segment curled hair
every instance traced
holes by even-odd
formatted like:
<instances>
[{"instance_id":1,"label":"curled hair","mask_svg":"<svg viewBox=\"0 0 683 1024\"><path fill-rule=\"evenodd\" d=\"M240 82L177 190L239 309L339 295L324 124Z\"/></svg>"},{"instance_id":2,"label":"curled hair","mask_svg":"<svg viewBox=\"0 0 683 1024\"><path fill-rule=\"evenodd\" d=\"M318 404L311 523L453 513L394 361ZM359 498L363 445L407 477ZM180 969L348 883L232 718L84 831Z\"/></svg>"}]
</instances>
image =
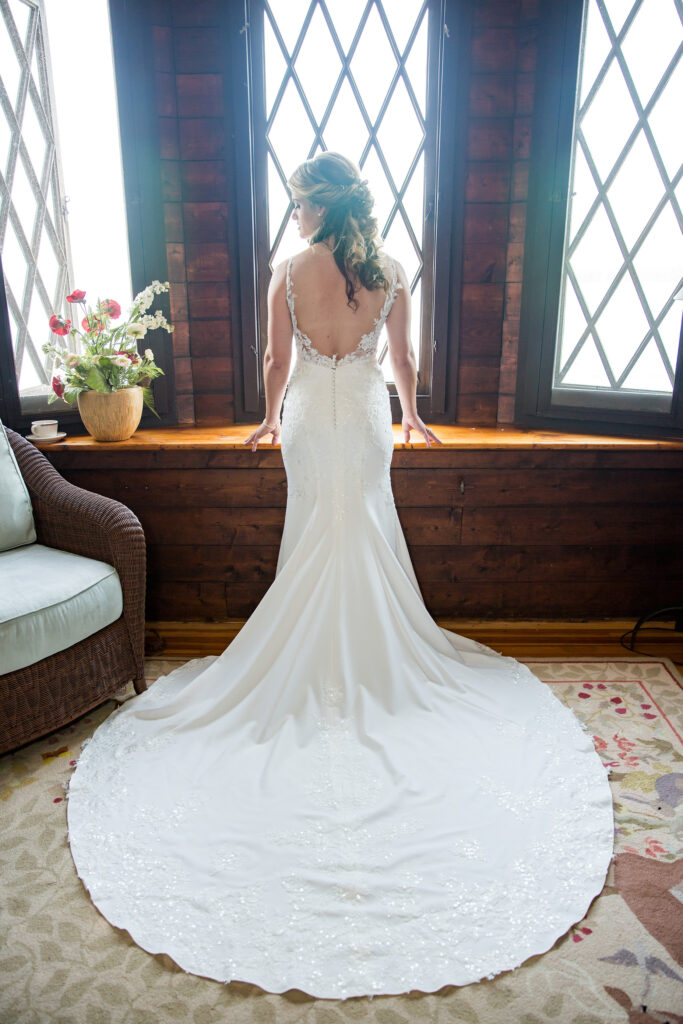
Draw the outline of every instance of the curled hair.
<instances>
[{"instance_id":1,"label":"curled hair","mask_svg":"<svg viewBox=\"0 0 683 1024\"><path fill-rule=\"evenodd\" d=\"M321 223L309 239L309 244L322 241L332 236L334 240L333 257L346 282L347 303L353 310L359 306L354 294L362 286L370 290L381 288L387 291L390 286L380 258L382 241L379 235L376 218L371 215L374 201L366 180L362 179L355 164L339 153L326 151L300 165L289 178L288 187L290 194L305 198L311 203L326 208Z\"/></svg>"}]
</instances>

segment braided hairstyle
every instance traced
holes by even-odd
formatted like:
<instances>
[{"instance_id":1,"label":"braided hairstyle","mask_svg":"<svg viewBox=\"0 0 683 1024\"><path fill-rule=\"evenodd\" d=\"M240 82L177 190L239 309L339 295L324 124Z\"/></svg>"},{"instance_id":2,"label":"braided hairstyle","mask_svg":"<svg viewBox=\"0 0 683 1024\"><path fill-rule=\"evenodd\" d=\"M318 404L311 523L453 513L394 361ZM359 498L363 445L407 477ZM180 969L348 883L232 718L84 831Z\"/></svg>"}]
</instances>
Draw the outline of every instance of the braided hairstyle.
<instances>
[{"instance_id":1,"label":"braided hairstyle","mask_svg":"<svg viewBox=\"0 0 683 1024\"><path fill-rule=\"evenodd\" d=\"M379 235L376 218L371 215L374 201L366 180L361 178L357 165L339 153L326 151L301 164L288 179L289 194L305 198L311 203L326 208L320 224L308 240L310 245L332 237L334 241L333 257L346 282L347 304L355 310L359 307L354 295L361 285L370 290L383 289L388 292L390 285L380 258L382 241Z\"/></svg>"}]
</instances>

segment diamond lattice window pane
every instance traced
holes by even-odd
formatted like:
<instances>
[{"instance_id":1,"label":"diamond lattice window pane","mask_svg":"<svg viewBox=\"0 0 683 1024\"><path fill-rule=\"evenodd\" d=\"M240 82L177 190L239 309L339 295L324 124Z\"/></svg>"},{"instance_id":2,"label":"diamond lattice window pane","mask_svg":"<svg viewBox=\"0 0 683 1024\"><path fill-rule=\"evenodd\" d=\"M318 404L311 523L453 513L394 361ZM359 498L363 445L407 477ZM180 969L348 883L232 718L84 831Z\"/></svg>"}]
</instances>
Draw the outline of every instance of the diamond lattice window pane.
<instances>
[{"instance_id":1,"label":"diamond lattice window pane","mask_svg":"<svg viewBox=\"0 0 683 1024\"><path fill-rule=\"evenodd\" d=\"M643 132L641 131L615 177L608 191L608 199L627 246L631 248L642 231L664 193L664 185Z\"/></svg>"},{"instance_id":2,"label":"diamond lattice window pane","mask_svg":"<svg viewBox=\"0 0 683 1024\"><path fill-rule=\"evenodd\" d=\"M624 383L624 388L641 391L660 392L667 392L671 390L672 383L665 369L658 349L653 338L648 344Z\"/></svg>"},{"instance_id":3,"label":"diamond lattice window pane","mask_svg":"<svg viewBox=\"0 0 683 1024\"><path fill-rule=\"evenodd\" d=\"M681 123L681 97L683 97L683 61L679 61L653 108L648 120L657 148L669 177L673 179L677 173L683 161L683 131L675 128Z\"/></svg>"},{"instance_id":4,"label":"diamond lattice window pane","mask_svg":"<svg viewBox=\"0 0 683 1024\"><path fill-rule=\"evenodd\" d=\"M397 67L396 61L376 7L373 5L351 63L351 70L371 121L375 122Z\"/></svg>"},{"instance_id":5,"label":"diamond lattice window pane","mask_svg":"<svg viewBox=\"0 0 683 1024\"><path fill-rule=\"evenodd\" d=\"M596 78L611 50L609 36L600 13L596 5L590 4L587 14L587 29L583 41L582 66L582 73L580 93L580 105L582 106Z\"/></svg>"},{"instance_id":6,"label":"diamond lattice window pane","mask_svg":"<svg viewBox=\"0 0 683 1024\"><path fill-rule=\"evenodd\" d=\"M341 70L341 63L320 7L317 6L309 23L296 63L295 68L316 120L320 122Z\"/></svg>"},{"instance_id":7,"label":"diamond lattice window pane","mask_svg":"<svg viewBox=\"0 0 683 1024\"><path fill-rule=\"evenodd\" d=\"M623 257L604 208L601 204L571 257L571 266L578 280L582 295L591 313L596 310L623 263Z\"/></svg>"},{"instance_id":8,"label":"diamond lattice window pane","mask_svg":"<svg viewBox=\"0 0 683 1024\"><path fill-rule=\"evenodd\" d=\"M633 2L625 2L625 0L605 0L605 7L614 32L618 35L633 7Z\"/></svg>"},{"instance_id":9,"label":"diamond lattice window pane","mask_svg":"<svg viewBox=\"0 0 683 1024\"><path fill-rule=\"evenodd\" d=\"M11 105L15 105L18 97L21 75L21 69L19 59L14 49L10 35L11 16L9 11L3 11L0 7L0 14L4 16L5 20L0 16L0 78L8 95Z\"/></svg>"},{"instance_id":10,"label":"diamond lattice window pane","mask_svg":"<svg viewBox=\"0 0 683 1024\"><path fill-rule=\"evenodd\" d=\"M367 0L326 0L326 7L333 22L343 51L347 55L357 30L362 16L367 6Z\"/></svg>"},{"instance_id":11,"label":"diamond lattice window pane","mask_svg":"<svg viewBox=\"0 0 683 1024\"><path fill-rule=\"evenodd\" d=\"M683 143L678 130L682 67L680 59L667 82L668 66L683 41L683 15L672 0L645 0L640 5L617 0L603 1L616 33L624 28L624 37L609 46L601 12L602 0L587 0L578 93L581 97L574 124L573 167L563 265L563 287L566 295L558 331L554 384L629 391L671 393L679 345L680 309L671 304L674 292L680 287L683 262L682 218L679 194ZM644 109L658 91L662 92L648 115ZM594 81L595 95L585 102ZM604 62L610 67L601 79ZM617 234L623 237L624 249L619 245ZM623 74L620 61L628 67Z\"/></svg>"},{"instance_id":12,"label":"diamond lattice window pane","mask_svg":"<svg viewBox=\"0 0 683 1024\"><path fill-rule=\"evenodd\" d=\"M575 158L569 233L569 241L572 242L583 225L585 218L593 204L597 195L597 188L581 147L577 147Z\"/></svg>"},{"instance_id":13,"label":"diamond lattice window pane","mask_svg":"<svg viewBox=\"0 0 683 1024\"><path fill-rule=\"evenodd\" d=\"M53 309L59 308L59 300L58 287L62 262L55 252L49 233L44 231L41 238L40 247L37 258L37 269Z\"/></svg>"},{"instance_id":14,"label":"diamond lattice window pane","mask_svg":"<svg viewBox=\"0 0 683 1024\"><path fill-rule=\"evenodd\" d=\"M375 147L373 145L363 166L363 174L368 180L370 188L375 200L374 213L377 219L380 233L384 237L387 223L395 204L395 193L388 181Z\"/></svg>"},{"instance_id":15,"label":"diamond lattice window pane","mask_svg":"<svg viewBox=\"0 0 683 1024\"><path fill-rule=\"evenodd\" d=\"M28 32L33 6L26 3L21 0L9 0L8 6L13 18L15 26L20 38L22 44L26 44L28 36Z\"/></svg>"},{"instance_id":16,"label":"diamond lattice window pane","mask_svg":"<svg viewBox=\"0 0 683 1024\"><path fill-rule=\"evenodd\" d=\"M589 336L585 341L572 364L563 375L562 383L566 385L601 387L610 387L610 382L597 349L593 338Z\"/></svg>"},{"instance_id":17,"label":"diamond lattice window pane","mask_svg":"<svg viewBox=\"0 0 683 1024\"><path fill-rule=\"evenodd\" d=\"M559 362L561 369L561 380L566 369L569 359L573 354L586 330L587 322L577 298L573 283L570 279L566 279L562 318L562 325L560 335Z\"/></svg>"},{"instance_id":18,"label":"diamond lattice window pane","mask_svg":"<svg viewBox=\"0 0 683 1024\"><path fill-rule=\"evenodd\" d=\"M310 5L310 0L269 0L269 6L274 20L277 24L281 35L288 51L291 56L298 40L303 22Z\"/></svg>"},{"instance_id":19,"label":"diamond lattice window pane","mask_svg":"<svg viewBox=\"0 0 683 1024\"><path fill-rule=\"evenodd\" d=\"M3 249L3 269L6 280L16 304L21 308L27 272L27 260L22 246L17 237L12 219L9 218L6 227Z\"/></svg>"},{"instance_id":20,"label":"diamond lattice window pane","mask_svg":"<svg viewBox=\"0 0 683 1024\"><path fill-rule=\"evenodd\" d=\"M674 292L680 280L683 266L683 236L670 204L668 202L660 214L634 259L634 267L643 288L654 311L658 313Z\"/></svg>"},{"instance_id":21,"label":"diamond lattice window pane","mask_svg":"<svg viewBox=\"0 0 683 1024\"><path fill-rule=\"evenodd\" d=\"M340 152L359 163L368 138L368 134L366 126L347 78L345 78L340 88L331 113L324 130L324 137L326 149Z\"/></svg>"},{"instance_id":22,"label":"diamond lattice window pane","mask_svg":"<svg viewBox=\"0 0 683 1024\"><path fill-rule=\"evenodd\" d=\"M14 179L11 193L12 203L17 214L28 243L30 246L33 233L38 205L32 186L21 157L17 161L14 173Z\"/></svg>"},{"instance_id":23,"label":"diamond lattice window pane","mask_svg":"<svg viewBox=\"0 0 683 1024\"><path fill-rule=\"evenodd\" d=\"M424 208L424 154L422 154L406 188L403 199L403 205L417 239L418 244L422 249L423 241L423 223L422 212Z\"/></svg>"},{"instance_id":24,"label":"diamond lattice window pane","mask_svg":"<svg viewBox=\"0 0 683 1024\"><path fill-rule=\"evenodd\" d=\"M314 130L292 78L290 78L268 134L269 141L286 175L291 174L297 164L308 157L314 137Z\"/></svg>"},{"instance_id":25,"label":"diamond lattice window pane","mask_svg":"<svg viewBox=\"0 0 683 1024\"><path fill-rule=\"evenodd\" d=\"M39 181L42 181L43 173L48 146L33 100L29 94L26 104L22 124L21 134L28 151L28 155Z\"/></svg>"},{"instance_id":26,"label":"diamond lattice window pane","mask_svg":"<svg viewBox=\"0 0 683 1024\"><path fill-rule=\"evenodd\" d=\"M12 138L12 134L3 109L0 106L0 173L4 177L6 177Z\"/></svg>"},{"instance_id":27,"label":"diamond lattice window pane","mask_svg":"<svg viewBox=\"0 0 683 1024\"><path fill-rule=\"evenodd\" d=\"M377 133L377 137L388 164L397 189L401 188L411 164L416 155L424 136L422 128L409 97L403 81L399 79L388 107L383 117Z\"/></svg>"},{"instance_id":28,"label":"diamond lattice window pane","mask_svg":"<svg viewBox=\"0 0 683 1024\"><path fill-rule=\"evenodd\" d=\"M385 1L385 9L390 18L392 34L400 51L404 51L419 15L424 5L422 0L403 0L399 3L393 3Z\"/></svg>"},{"instance_id":29,"label":"diamond lattice window pane","mask_svg":"<svg viewBox=\"0 0 683 1024\"><path fill-rule=\"evenodd\" d=\"M599 89L582 120L582 130L601 179L605 180L637 122L636 112L622 74L616 62L612 62Z\"/></svg>"},{"instance_id":30,"label":"diamond lattice window pane","mask_svg":"<svg viewBox=\"0 0 683 1024\"><path fill-rule=\"evenodd\" d=\"M264 62L266 90L266 116L270 117L271 111L286 69L286 64L279 44L276 39L270 20L266 16L264 27L264 44L265 58Z\"/></svg>"},{"instance_id":31,"label":"diamond lattice window pane","mask_svg":"<svg viewBox=\"0 0 683 1024\"><path fill-rule=\"evenodd\" d=\"M620 377L648 332L648 322L630 276L626 274L621 280L596 323L596 329L606 356L615 377Z\"/></svg>"},{"instance_id":32,"label":"diamond lattice window pane","mask_svg":"<svg viewBox=\"0 0 683 1024\"><path fill-rule=\"evenodd\" d=\"M663 72L675 54L680 38L680 21L672 0L643 0L629 28L622 45L622 51L627 63L642 105L646 105L659 82Z\"/></svg>"},{"instance_id":33,"label":"diamond lattice window pane","mask_svg":"<svg viewBox=\"0 0 683 1024\"><path fill-rule=\"evenodd\" d=\"M267 157L268 171L269 217L269 230L270 246L272 247L285 215L289 204L289 196L283 184L272 157L269 153Z\"/></svg>"},{"instance_id":34,"label":"diamond lattice window pane","mask_svg":"<svg viewBox=\"0 0 683 1024\"><path fill-rule=\"evenodd\" d=\"M406 69L423 117L426 115L427 92L427 70L428 18L425 12L421 23L420 28L406 60Z\"/></svg>"},{"instance_id":35,"label":"diamond lattice window pane","mask_svg":"<svg viewBox=\"0 0 683 1024\"><path fill-rule=\"evenodd\" d=\"M48 340L51 334L48 325L50 312L41 301L38 291L34 289L27 325L28 340L21 370L21 380L22 390L34 387L39 384L44 384L48 382L47 371L43 368L42 360L31 359L31 351L38 353L43 343ZM42 368L37 371L36 365Z\"/></svg>"},{"instance_id":36,"label":"diamond lattice window pane","mask_svg":"<svg viewBox=\"0 0 683 1024\"><path fill-rule=\"evenodd\" d=\"M420 258L412 242L402 216L398 214L395 218L387 234L386 241L386 248L403 266L410 282L414 280L420 268Z\"/></svg>"}]
</instances>

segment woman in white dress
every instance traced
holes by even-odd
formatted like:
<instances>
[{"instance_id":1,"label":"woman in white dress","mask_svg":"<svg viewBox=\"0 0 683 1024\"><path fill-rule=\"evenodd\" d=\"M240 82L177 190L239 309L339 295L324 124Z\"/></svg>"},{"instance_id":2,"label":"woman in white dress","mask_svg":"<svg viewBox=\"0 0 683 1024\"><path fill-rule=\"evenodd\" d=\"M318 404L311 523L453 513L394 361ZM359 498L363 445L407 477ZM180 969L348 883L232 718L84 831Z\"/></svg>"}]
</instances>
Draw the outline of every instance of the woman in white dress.
<instances>
[{"instance_id":1,"label":"woman in white dress","mask_svg":"<svg viewBox=\"0 0 683 1024\"><path fill-rule=\"evenodd\" d=\"M393 449L390 399L377 356L378 337L385 322L407 440L414 430L430 445L440 441L417 416L407 280L401 266L381 252L367 186L351 162L329 152L304 163L289 180L297 219L310 248L275 269L269 293L269 336L265 357L266 419L246 440L255 451L261 438L280 440L288 487L285 522L275 579L239 634L220 656L192 660L122 705L85 743L68 791L69 840L78 873L100 911L150 953L165 952L187 971L224 982L241 979L276 993L296 988L323 999L434 990L494 976L547 949L585 914L604 882L613 849L614 827L608 774L579 720L524 665L437 625L425 608L395 508L389 471ZM289 374L292 336L298 357Z\"/></svg>"}]
</instances>

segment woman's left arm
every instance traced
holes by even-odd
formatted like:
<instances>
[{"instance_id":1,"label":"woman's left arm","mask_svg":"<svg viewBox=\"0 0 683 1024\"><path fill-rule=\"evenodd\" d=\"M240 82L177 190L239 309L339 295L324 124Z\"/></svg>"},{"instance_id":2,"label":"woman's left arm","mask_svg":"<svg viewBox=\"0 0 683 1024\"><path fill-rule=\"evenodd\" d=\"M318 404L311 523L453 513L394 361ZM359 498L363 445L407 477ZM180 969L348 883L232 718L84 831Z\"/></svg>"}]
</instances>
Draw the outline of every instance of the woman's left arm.
<instances>
[{"instance_id":1,"label":"woman's left arm","mask_svg":"<svg viewBox=\"0 0 683 1024\"><path fill-rule=\"evenodd\" d=\"M264 379L266 403L266 416L262 423L242 444L251 444L253 452L257 449L258 441L268 433L272 434L272 445L278 444L281 430L279 415L290 371L292 350L292 324L286 297L286 260L275 267L268 290L268 341L264 356Z\"/></svg>"}]
</instances>

